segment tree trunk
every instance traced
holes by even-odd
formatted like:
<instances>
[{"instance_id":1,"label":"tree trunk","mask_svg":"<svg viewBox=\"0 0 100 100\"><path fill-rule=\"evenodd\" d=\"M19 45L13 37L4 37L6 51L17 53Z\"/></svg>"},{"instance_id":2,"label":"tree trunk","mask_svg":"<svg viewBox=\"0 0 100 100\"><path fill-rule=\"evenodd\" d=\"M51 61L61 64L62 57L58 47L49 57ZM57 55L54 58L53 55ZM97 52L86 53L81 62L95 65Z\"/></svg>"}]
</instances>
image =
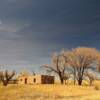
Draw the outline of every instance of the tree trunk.
<instances>
[{"instance_id":1,"label":"tree trunk","mask_svg":"<svg viewBox=\"0 0 100 100\"><path fill-rule=\"evenodd\" d=\"M64 81L62 77L60 77L61 84L64 84Z\"/></svg>"},{"instance_id":2,"label":"tree trunk","mask_svg":"<svg viewBox=\"0 0 100 100\"><path fill-rule=\"evenodd\" d=\"M78 82L78 86L79 84L81 87L82 83L82 78L79 78Z\"/></svg>"},{"instance_id":3,"label":"tree trunk","mask_svg":"<svg viewBox=\"0 0 100 100\"><path fill-rule=\"evenodd\" d=\"M59 76L61 84L64 84L64 80L63 76L61 72L59 72Z\"/></svg>"},{"instance_id":4,"label":"tree trunk","mask_svg":"<svg viewBox=\"0 0 100 100\"><path fill-rule=\"evenodd\" d=\"M3 85L6 86L7 86L8 82L7 81L3 81Z\"/></svg>"}]
</instances>

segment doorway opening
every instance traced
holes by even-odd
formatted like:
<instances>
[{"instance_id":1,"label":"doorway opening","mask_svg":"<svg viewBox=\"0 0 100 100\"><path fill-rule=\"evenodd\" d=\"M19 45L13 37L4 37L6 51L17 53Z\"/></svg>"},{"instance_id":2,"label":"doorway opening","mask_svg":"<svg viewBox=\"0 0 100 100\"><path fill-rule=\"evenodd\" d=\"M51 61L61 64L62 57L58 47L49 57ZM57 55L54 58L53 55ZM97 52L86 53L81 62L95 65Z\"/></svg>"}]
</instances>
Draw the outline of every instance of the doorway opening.
<instances>
[{"instance_id":1,"label":"doorway opening","mask_svg":"<svg viewBox=\"0 0 100 100\"><path fill-rule=\"evenodd\" d=\"M27 78L25 78L25 84L27 84Z\"/></svg>"},{"instance_id":2,"label":"doorway opening","mask_svg":"<svg viewBox=\"0 0 100 100\"><path fill-rule=\"evenodd\" d=\"M34 78L33 82L34 80L34 83L36 83L36 79Z\"/></svg>"}]
</instances>

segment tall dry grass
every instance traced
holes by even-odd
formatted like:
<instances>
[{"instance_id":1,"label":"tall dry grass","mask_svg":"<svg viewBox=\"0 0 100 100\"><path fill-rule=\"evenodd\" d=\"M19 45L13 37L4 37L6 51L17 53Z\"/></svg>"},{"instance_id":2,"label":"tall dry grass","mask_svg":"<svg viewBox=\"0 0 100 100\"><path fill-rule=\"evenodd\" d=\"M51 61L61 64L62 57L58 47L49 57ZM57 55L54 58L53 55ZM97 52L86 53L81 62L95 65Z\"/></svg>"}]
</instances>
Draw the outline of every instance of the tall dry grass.
<instances>
[{"instance_id":1,"label":"tall dry grass","mask_svg":"<svg viewBox=\"0 0 100 100\"><path fill-rule=\"evenodd\" d=\"M75 86L73 85L71 81L69 81L68 84L64 85L59 84L57 83L52 85L48 84L50 85L15 85L17 84L13 85L9 85L6 87L5 87L1 85L0 86L0 100L100 100L100 90L96 90L95 87L95 86L100 87L100 83L99 81L95 81L93 86L89 86L89 83L85 81L82 86L75 85Z\"/></svg>"}]
</instances>

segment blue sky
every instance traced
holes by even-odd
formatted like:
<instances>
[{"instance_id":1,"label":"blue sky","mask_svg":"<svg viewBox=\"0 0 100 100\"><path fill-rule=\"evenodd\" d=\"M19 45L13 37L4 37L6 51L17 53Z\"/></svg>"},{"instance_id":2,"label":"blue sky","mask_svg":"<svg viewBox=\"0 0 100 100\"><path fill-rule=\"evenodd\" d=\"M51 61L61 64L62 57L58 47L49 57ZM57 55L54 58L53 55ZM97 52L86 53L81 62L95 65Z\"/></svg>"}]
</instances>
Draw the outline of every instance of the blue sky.
<instances>
[{"instance_id":1,"label":"blue sky","mask_svg":"<svg viewBox=\"0 0 100 100\"><path fill-rule=\"evenodd\" d=\"M14 69L18 71L20 70L27 69L31 71L34 70L37 72L40 71L39 66L46 63L51 63L50 58L53 52L57 51L58 52L63 48L67 49L74 48L78 46L81 46L94 47L100 50L100 1L98 0L0 0L0 62L1 68Z\"/></svg>"}]
</instances>

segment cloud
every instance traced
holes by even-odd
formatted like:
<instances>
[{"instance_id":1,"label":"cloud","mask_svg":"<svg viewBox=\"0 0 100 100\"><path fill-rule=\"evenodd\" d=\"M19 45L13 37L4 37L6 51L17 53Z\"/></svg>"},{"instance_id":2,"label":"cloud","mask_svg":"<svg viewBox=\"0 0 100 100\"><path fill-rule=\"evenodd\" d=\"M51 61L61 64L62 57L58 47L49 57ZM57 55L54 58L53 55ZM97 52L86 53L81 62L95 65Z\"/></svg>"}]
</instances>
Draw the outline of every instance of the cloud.
<instances>
[{"instance_id":1,"label":"cloud","mask_svg":"<svg viewBox=\"0 0 100 100\"><path fill-rule=\"evenodd\" d=\"M2 22L0 19L0 24L1 26Z\"/></svg>"},{"instance_id":2,"label":"cloud","mask_svg":"<svg viewBox=\"0 0 100 100\"><path fill-rule=\"evenodd\" d=\"M8 64L19 64L20 67L14 67L17 69L24 68L26 67L21 67L21 65L27 65L28 67L26 68L32 69L32 67L29 67L30 64L34 64L34 65L38 66L45 63L50 63L50 59L52 52L59 51L63 48L71 48L79 46L88 46L95 47L99 49L100 49L99 43L100 39L100 27L99 29L100 23L100 12L99 14L100 8L100 1L94 0L76 0L78 1L72 0L62 0L64 1L58 0L2 0L4 1L0 1L0 56L0 63L3 64L3 63ZM37 70L39 70L38 67Z\"/></svg>"},{"instance_id":3,"label":"cloud","mask_svg":"<svg viewBox=\"0 0 100 100\"><path fill-rule=\"evenodd\" d=\"M7 26L0 26L0 32L16 32L17 31L16 28Z\"/></svg>"}]
</instances>

